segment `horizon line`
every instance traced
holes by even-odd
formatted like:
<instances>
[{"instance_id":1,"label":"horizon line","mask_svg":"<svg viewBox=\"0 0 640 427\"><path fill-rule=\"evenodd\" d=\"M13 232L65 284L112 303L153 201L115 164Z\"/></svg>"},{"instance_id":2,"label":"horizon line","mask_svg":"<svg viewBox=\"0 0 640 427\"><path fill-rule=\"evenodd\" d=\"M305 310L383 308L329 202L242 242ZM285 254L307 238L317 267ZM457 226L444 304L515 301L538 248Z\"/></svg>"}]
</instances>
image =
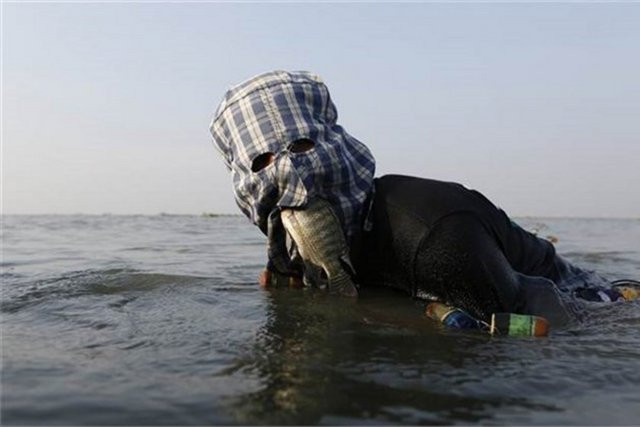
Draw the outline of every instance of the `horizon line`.
<instances>
[{"instance_id":1,"label":"horizon line","mask_svg":"<svg viewBox=\"0 0 640 427\"><path fill-rule=\"evenodd\" d=\"M80 212L70 213L8 213L0 212L0 216L188 216L211 217L246 217L240 213L207 212L197 213L173 213L169 212L147 213L112 213L108 212L98 213L84 213ZM640 215L636 216L578 216L556 215L537 215L526 214L522 215L511 215L510 218L527 219L584 219L593 220L602 219L631 220L640 220Z\"/></svg>"}]
</instances>

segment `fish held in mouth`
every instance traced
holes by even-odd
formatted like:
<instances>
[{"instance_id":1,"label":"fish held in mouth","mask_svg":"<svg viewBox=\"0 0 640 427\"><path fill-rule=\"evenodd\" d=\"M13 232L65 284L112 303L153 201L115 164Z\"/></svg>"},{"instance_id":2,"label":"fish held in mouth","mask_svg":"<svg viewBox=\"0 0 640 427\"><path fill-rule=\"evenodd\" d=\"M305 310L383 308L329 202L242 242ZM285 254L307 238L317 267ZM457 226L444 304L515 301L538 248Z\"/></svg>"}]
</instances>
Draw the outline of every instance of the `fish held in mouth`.
<instances>
[{"instance_id":1,"label":"fish held in mouth","mask_svg":"<svg viewBox=\"0 0 640 427\"><path fill-rule=\"evenodd\" d=\"M352 297L358 297L358 292L352 277L354 270L349 259L349 249L339 221L328 202L322 199L315 199L309 203L305 209L283 209L280 214L284 227L294 241L305 264L305 268L320 270L325 274L329 293ZM305 275L310 278L314 275Z\"/></svg>"}]
</instances>

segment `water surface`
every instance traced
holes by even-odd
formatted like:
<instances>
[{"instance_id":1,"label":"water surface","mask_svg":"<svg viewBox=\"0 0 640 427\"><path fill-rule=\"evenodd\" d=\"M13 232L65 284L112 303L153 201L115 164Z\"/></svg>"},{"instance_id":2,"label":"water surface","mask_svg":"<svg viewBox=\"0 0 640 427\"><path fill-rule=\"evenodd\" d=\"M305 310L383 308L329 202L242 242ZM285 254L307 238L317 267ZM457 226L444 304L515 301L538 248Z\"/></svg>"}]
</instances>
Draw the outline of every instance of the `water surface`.
<instances>
[{"instance_id":1,"label":"water surface","mask_svg":"<svg viewBox=\"0 0 640 427\"><path fill-rule=\"evenodd\" d=\"M545 339L498 338L448 331L424 318L422 303L392 292L368 291L356 303L306 290L260 290L255 281L265 261L265 241L257 230L240 217L78 215L74 216L3 216L2 221L2 423L35 425L120 424L421 424L480 423L503 424L636 424L640 418L640 303L591 304L585 324L554 331ZM558 251L583 267L594 269L611 278L640 278L640 220L530 219L518 220L526 228L557 237Z\"/></svg>"}]
</instances>

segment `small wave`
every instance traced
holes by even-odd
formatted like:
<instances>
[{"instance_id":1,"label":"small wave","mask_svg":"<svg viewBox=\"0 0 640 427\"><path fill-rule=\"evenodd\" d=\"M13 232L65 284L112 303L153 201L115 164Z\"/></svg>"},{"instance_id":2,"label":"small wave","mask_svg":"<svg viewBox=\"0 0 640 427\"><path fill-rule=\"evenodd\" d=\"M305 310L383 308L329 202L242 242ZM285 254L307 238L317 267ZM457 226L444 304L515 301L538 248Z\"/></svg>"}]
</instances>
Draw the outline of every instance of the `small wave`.
<instances>
[{"instance_id":1,"label":"small wave","mask_svg":"<svg viewBox=\"0 0 640 427\"><path fill-rule=\"evenodd\" d=\"M579 258L585 261L594 262L611 261L630 262L634 262L636 258L630 257L626 257L630 254L625 251L601 251L599 252L567 252L562 254L568 258Z\"/></svg>"},{"instance_id":2,"label":"small wave","mask_svg":"<svg viewBox=\"0 0 640 427\"><path fill-rule=\"evenodd\" d=\"M135 270L125 269L110 269L106 270L92 270L73 272L57 277L39 281L29 284L15 284L9 289L5 289L5 295L1 307L1 311L7 313L13 313L25 307L39 304L46 301L70 299L90 295L116 295L122 293L148 291L169 286L183 286L201 283L213 279L202 277L140 272ZM130 296L111 303L121 308L132 300Z\"/></svg>"}]
</instances>

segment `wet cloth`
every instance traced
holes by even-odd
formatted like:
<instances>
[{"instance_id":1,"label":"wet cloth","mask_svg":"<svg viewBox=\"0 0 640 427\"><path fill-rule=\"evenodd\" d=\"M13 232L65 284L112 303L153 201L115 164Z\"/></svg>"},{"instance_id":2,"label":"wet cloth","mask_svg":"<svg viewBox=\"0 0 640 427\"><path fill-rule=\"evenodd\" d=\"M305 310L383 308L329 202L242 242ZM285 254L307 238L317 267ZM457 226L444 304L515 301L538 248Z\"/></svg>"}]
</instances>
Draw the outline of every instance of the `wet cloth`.
<instances>
[{"instance_id":1,"label":"wet cloth","mask_svg":"<svg viewBox=\"0 0 640 427\"><path fill-rule=\"evenodd\" d=\"M373 229L363 234L362 239L354 246L352 258L361 284L395 287L417 296L425 295L465 310L486 322L494 312L510 312L543 316L555 324L566 323L578 307L562 298L574 287L584 284L589 273L572 266L557 255L552 244L524 230L481 194L459 184L390 174L375 181L376 189L372 207Z\"/></svg>"},{"instance_id":2,"label":"wet cloth","mask_svg":"<svg viewBox=\"0 0 640 427\"><path fill-rule=\"evenodd\" d=\"M319 77L307 72L274 71L256 76L234 87L227 92L214 115L210 128L214 142L232 176L235 199L242 212L268 236L269 267L284 273L291 272L290 251L286 245L286 235L280 217L280 210L284 208L304 208L312 198L322 198L328 201L341 223L347 243L359 229L366 200L372 192L375 161L367 147L347 133L337 122L337 111L326 86ZM264 153L273 153L274 160L272 164L258 171L251 170L253 162ZM314 142L313 149L297 153L290 151L291 142L306 138Z\"/></svg>"}]
</instances>

